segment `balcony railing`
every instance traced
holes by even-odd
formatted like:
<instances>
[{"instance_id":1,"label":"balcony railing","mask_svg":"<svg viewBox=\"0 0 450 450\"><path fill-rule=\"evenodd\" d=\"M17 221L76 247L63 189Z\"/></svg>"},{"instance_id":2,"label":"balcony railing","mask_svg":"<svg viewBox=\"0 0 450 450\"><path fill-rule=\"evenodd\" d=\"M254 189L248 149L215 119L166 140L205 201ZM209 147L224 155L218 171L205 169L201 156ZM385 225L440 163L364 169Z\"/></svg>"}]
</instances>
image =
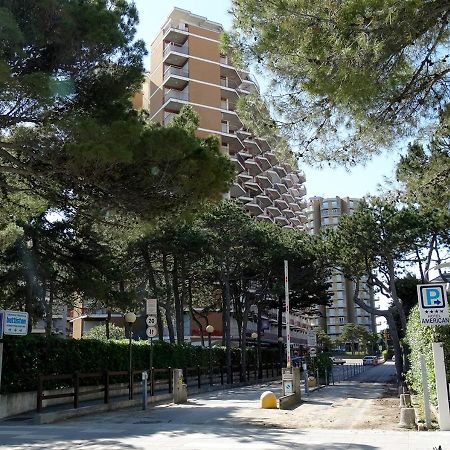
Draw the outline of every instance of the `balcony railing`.
<instances>
[{"instance_id":1,"label":"balcony railing","mask_svg":"<svg viewBox=\"0 0 450 450\"><path fill-rule=\"evenodd\" d=\"M173 117L177 115L176 113L170 112L165 112L164 115L164 125L168 125L173 118Z\"/></svg>"},{"instance_id":2,"label":"balcony railing","mask_svg":"<svg viewBox=\"0 0 450 450\"><path fill-rule=\"evenodd\" d=\"M228 57L226 56L220 56L220 63L225 65L229 65Z\"/></svg>"},{"instance_id":3,"label":"balcony railing","mask_svg":"<svg viewBox=\"0 0 450 450\"><path fill-rule=\"evenodd\" d=\"M164 79L165 79L171 75L179 76L188 78L187 77L189 76L189 73L187 69L185 68L180 68L172 66L170 66L165 70L164 75Z\"/></svg>"},{"instance_id":4,"label":"balcony railing","mask_svg":"<svg viewBox=\"0 0 450 450\"><path fill-rule=\"evenodd\" d=\"M167 44L167 45L164 49L163 55L165 56L171 51L180 53L184 54L188 54L189 53L189 49L188 45L185 44L181 46L176 45L171 43L172 44Z\"/></svg>"},{"instance_id":5,"label":"balcony railing","mask_svg":"<svg viewBox=\"0 0 450 450\"><path fill-rule=\"evenodd\" d=\"M166 93L165 92L164 99L165 103L171 99L176 99L186 101L190 100L189 99L189 95L188 91L180 91L172 89Z\"/></svg>"},{"instance_id":6,"label":"balcony railing","mask_svg":"<svg viewBox=\"0 0 450 450\"><path fill-rule=\"evenodd\" d=\"M163 29L163 34L165 35L171 28L183 31L188 32L188 28L186 24L182 23L175 23L174 21L170 21Z\"/></svg>"}]
</instances>

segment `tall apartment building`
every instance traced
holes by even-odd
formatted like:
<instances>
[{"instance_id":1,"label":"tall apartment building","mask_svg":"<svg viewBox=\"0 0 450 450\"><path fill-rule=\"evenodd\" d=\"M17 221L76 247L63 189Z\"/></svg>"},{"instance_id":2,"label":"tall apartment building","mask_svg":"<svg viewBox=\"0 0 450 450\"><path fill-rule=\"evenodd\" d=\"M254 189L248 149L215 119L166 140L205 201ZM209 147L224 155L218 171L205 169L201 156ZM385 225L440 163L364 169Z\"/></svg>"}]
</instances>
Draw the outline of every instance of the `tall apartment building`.
<instances>
[{"instance_id":1,"label":"tall apartment building","mask_svg":"<svg viewBox=\"0 0 450 450\"><path fill-rule=\"evenodd\" d=\"M307 206L304 197L306 193L304 172L281 159L267 140L254 135L244 124L235 109L238 98L259 89L257 83L247 71L233 67L227 55L221 54L219 37L223 30L221 25L182 9L175 8L151 45L151 66L142 95L135 98L135 105L148 109L151 120L164 124L168 124L184 105L191 105L200 117L198 136L216 135L220 138L223 153L228 154L236 169L237 176L228 196L239 201L250 215L260 220L270 221L286 228L303 227L306 222L304 210Z\"/></svg>"},{"instance_id":2,"label":"tall apartment building","mask_svg":"<svg viewBox=\"0 0 450 450\"><path fill-rule=\"evenodd\" d=\"M320 310L322 316L316 319L315 325L319 326L327 332L327 334L333 338L337 337L342 331L343 326L347 323L353 323L365 326L368 331L375 332L376 328L375 317L364 310L353 302L354 284L343 277L342 273L334 272L329 282L333 284L330 288L333 304L329 307L321 307ZM311 197L306 211L308 220L307 225L308 232L312 234L318 234L323 229L327 227L335 227L339 222L341 216L346 215L351 215L353 211L356 207L359 199L337 197L331 198ZM361 284L361 291L360 298L364 300L370 306L374 307L374 297L373 288L365 284Z\"/></svg>"}]
</instances>

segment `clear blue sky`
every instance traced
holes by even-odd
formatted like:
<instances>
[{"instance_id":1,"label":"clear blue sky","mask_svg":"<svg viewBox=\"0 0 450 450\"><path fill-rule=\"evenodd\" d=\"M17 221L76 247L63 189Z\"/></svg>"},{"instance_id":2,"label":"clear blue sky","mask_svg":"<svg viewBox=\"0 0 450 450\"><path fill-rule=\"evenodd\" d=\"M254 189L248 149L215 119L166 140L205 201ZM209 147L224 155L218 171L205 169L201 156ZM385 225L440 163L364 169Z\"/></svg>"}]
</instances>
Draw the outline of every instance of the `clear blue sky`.
<instances>
[{"instance_id":1,"label":"clear blue sky","mask_svg":"<svg viewBox=\"0 0 450 450\"><path fill-rule=\"evenodd\" d=\"M377 184L382 184L384 176L391 177L398 157L395 151L393 155L383 155L376 157L364 167L359 166L348 172L343 168L333 169L327 168L322 170L308 166L300 166L306 173L307 196L321 196L326 197L341 196L360 197L367 194L377 194ZM149 0L135 0L140 16L140 23L138 29L138 37L144 40L148 47L174 6L189 10L195 14L204 16L213 21L221 23L225 29L230 29L232 19L228 11L231 5L230 0L180 0L176 1L170 0L157 1ZM259 80L261 86L267 85L263 80ZM147 58L146 66L149 66Z\"/></svg>"}]
</instances>

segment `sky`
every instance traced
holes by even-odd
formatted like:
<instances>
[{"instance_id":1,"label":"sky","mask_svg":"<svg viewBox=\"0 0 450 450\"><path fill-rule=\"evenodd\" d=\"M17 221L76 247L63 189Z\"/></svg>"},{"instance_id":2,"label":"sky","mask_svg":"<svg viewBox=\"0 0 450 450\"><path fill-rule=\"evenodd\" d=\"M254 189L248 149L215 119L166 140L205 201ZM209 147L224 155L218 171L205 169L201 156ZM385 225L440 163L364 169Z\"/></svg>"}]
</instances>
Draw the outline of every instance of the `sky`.
<instances>
[{"instance_id":1,"label":"sky","mask_svg":"<svg viewBox=\"0 0 450 450\"><path fill-rule=\"evenodd\" d=\"M302 164L299 168L305 170L306 180L307 196L333 197L337 196L344 197L348 196L358 198L368 194L373 195L377 194L379 184L383 184L385 176L392 178L394 172L395 164L399 157L397 152L376 156L364 166L355 166L350 172L343 168L328 168L321 169ZM195 14L206 17L210 20L221 23L226 31L232 25L232 18L228 11L231 6L231 0L165 0L161 1L155 0L134 0L139 12L140 22L138 29L138 38L145 41L148 51L151 43L173 8L177 7L188 10ZM265 81L258 78L260 86L268 85ZM146 68L149 69L149 56L146 60Z\"/></svg>"}]
</instances>

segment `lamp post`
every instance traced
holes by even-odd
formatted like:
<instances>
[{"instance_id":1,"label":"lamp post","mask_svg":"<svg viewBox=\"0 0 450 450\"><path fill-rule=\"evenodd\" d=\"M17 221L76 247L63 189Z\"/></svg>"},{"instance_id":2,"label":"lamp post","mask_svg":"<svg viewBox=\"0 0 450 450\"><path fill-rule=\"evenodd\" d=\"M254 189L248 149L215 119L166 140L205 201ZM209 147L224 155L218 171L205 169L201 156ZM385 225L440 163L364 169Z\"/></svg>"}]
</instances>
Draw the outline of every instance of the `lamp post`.
<instances>
[{"instance_id":1,"label":"lamp post","mask_svg":"<svg viewBox=\"0 0 450 450\"><path fill-rule=\"evenodd\" d=\"M132 390L133 381L132 366L132 326L133 324L136 320L136 316L133 312L128 312L124 315L124 319L129 329L129 398L131 401L133 395Z\"/></svg>"},{"instance_id":2,"label":"lamp post","mask_svg":"<svg viewBox=\"0 0 450 450\"><path fill-rule=\"evenodd\" d=\"M206 328L206 330L208 334L209 356L209 377L210 387L212 384L212 357L211 340L211 336L214 331L214 327L212 325L208 325Z\"/></svg>"}]
</instances>

